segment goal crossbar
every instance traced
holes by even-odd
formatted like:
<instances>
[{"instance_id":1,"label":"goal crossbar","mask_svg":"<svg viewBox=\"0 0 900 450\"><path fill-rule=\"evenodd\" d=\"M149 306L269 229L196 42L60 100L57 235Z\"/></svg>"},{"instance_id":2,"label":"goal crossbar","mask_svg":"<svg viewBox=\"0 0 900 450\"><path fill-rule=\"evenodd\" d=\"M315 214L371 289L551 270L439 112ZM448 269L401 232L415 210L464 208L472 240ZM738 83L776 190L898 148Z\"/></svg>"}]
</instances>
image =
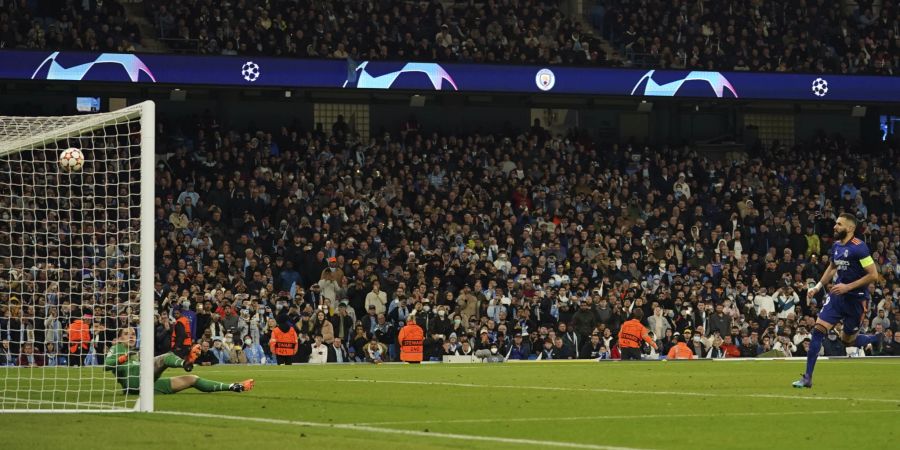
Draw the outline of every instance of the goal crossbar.
<instances>
[{"instance_id":1,"label":"goal crossbar","mask_svg":"<svg viewBox=\"0 0 900 450\"><path fill-rule=\"evenodd\" d=\"M0 116L0 127L3 131L0 135L0 158L26 149L39 148L51 143L66 139L74 135L82 135L109 126L139 117L148 104L152 106L153 102L144 102L115 111L91 115L69 116L79 121L72 123L63 122L57 127L49 126L35 134L33 129L17 124L28 124L28 120L35 117L15 116Z\"/></svg>"}]
</instances>

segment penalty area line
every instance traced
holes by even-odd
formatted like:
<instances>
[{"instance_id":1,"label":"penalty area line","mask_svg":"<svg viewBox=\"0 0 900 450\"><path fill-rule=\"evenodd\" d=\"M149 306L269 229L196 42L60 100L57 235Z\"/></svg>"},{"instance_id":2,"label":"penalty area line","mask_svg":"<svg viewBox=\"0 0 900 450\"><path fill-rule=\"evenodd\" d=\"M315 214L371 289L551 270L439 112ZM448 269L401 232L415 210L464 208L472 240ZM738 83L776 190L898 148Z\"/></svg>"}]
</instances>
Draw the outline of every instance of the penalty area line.
<instances>
[{"instance_id":1,"label":"penalty area line","mask_svg":"<svg viewBox=\"0 0 900 450\"><path fill-rule=\"evenodd\" d=\"M171 411L156 411L155 414L215 419L220 420L236 420L270 424L346 430L420 437L497 443L545 447L570 448L596 450L646 450L636 448L598 445L559 441L538 440L462 434L418 431L414 430L402 430L362 425L348 424L335 424L305 421L226 415L203 413Z\"/></svg>"}]
</instances>

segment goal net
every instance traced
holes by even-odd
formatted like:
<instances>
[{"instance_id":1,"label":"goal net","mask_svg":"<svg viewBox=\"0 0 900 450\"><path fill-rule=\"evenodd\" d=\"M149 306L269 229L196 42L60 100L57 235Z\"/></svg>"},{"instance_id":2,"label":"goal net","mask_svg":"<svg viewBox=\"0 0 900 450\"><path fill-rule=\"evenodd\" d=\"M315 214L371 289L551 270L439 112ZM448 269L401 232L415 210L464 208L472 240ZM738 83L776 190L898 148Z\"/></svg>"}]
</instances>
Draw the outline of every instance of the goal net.
<instances>
[{"instance_id":1,"label":"goal net","mask_svg":"<svg viewBox=\"0 0 900 450\"><path fill-rule=\"evenodd\" d=\"M153 354L153 289L154 103L146 102L116 111L90 115L50 117L0 117L0 411L50 411L54 412L152 410ZM137 338L126 359L105 357L124 329L133 329ZM65 171L59 156L68 148L78 149L85 159L81 169ZM139 383L140 395L125 395L115 375L131 375L135 386Z\"/></svg>"}]
</instances>

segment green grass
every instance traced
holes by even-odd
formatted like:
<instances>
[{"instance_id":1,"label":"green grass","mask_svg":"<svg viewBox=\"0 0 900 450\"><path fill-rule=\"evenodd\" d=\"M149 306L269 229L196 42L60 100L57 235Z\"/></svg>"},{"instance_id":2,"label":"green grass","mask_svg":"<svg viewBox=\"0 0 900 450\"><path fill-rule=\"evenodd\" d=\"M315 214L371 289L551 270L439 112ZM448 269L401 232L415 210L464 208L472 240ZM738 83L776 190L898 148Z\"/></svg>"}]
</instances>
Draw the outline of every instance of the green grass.
<instances>
[{"instance_id":1,"label":"green grass","mask_svg":"<svg viewBox=\"0 0 900 450\"><path fill-rule=\"evenodd\" d=\"M801 361L782 361L630 363L576 363L469 365L387 365L196 368L195 375L227 382L256 378L256 389L246 394L185 392L156 398L158 414L12 414L0 419L4 448L157 448L169 438L201 448L242 449L289 445L284 448L357 448L392 449L453 448L594 448L621 447L646 449L747 448L823 449L828 448L895 448L900 439L900 360L825 360L818 364L814 389L795 390L789 385L805 367ZM12 372L0 373L0 396L10 396ZM171 415L172 412L210 414L218 417ZM15 430L43 430L47 432L11 433Z\"/></svg>"}]
</instances>

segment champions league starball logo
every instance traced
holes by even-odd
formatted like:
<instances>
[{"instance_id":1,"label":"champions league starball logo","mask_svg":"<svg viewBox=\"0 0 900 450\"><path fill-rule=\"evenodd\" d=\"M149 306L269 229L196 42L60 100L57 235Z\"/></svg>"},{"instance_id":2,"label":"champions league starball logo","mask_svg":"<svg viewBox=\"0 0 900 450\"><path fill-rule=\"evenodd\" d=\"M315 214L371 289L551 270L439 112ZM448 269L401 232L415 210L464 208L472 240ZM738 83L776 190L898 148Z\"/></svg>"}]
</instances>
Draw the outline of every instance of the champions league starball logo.
<instances>
[{"instance_id":1,"label":"champions league starball logo","mask_svg":"<svg viewBox=\"0 0 900 450\"><path fill-rule=\"evenodd\" d=\"M680 90L690 88L695 92L699 89L708 93L704 95L713 94L718 98L723 98L726 88L734 98L738 98L738 94L732 85L725 76L718 72L700 71L693 71L681 78L661 84L654 80L655 70L650 70L640 78L633 88L631 95L670 97L677 97ZM697 82L707 85L709 88L701 88L693 86ZM643 84L643 92L638 91ZM692 96L691 93L683 96Z\"/></svg>"},{"instance_id":2,"label":"champions league starball logo","mask_svg":"<svg viewBox=\"0 0 900 450\"><path fill-rule=\"evenodd\" d=\"M445 81L454 90L458 90L456 83L446 70L437 63L406 63L398 70L394 70L378 75L370 73L369 61L364 61L355 67L351 64L348 70L348 76L342 87L347 88L372 89L413 89L418 88L421 83L420 79L423 74L427 79L428 85L435 90L442 90Z\"/></svg>"},{"instance_id":3,"label":"champions league starball logo","mask_svg":"<svg viewBox=\"0 0 900 450\"><path fill-rule=\"evenodd\" d=\"M65 67L56 60L60 57L60 52L54 52L44 60L35 70L31 78L36 79L53 80L82 81L97 65L117 65L123 69L131 82L138 82L142 72L155 83L156 79L150 70L138 56L131 54L105 53L96 56L92 61Z\"/></svg>"},{"instance_id":4,"label":"champions league starball logo","mask_svg":"<svg viewBox=\"0 0 900 450\"><path fill-rule=\"evenodd\" d=\"M824 97L828 92L828 83L825 79L821 78L816 78L812 84L812 93L818 97Z\"/></svg>"},{"instance_id":5,"label":"champions league starball logo","mask_svg":"<svg viewBox=\"0 0 900 450\"><path fill-rule=\"evenodd\" d=\"M241 74L243 79L249 82L255 82L260 76L260 69L259 65L252 61L248 61L242 65Z\"/></svg>"}]
</instances>

